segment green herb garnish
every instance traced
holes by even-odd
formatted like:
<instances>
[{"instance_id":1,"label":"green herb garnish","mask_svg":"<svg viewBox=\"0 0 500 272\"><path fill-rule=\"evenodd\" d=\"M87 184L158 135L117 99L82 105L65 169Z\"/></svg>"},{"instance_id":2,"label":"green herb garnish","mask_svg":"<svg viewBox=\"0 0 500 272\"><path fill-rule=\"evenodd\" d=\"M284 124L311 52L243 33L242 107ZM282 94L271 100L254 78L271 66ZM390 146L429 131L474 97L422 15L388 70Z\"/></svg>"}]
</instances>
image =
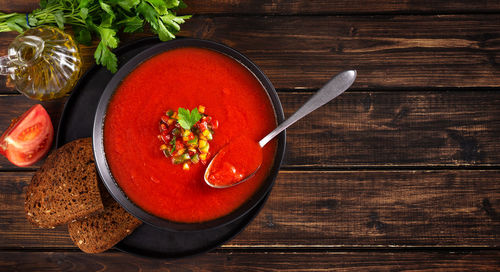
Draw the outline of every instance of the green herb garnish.
<instances>
[{"instance_id":1,"label":"green herb garnish","mask_svg":"<svg viewBox=\"0 0 500 272\"><path fill-rule=\"evenodd\" d=\"M192 16L176 16L176 9L187 7L182 0L40 0L40 8L35 10L26 17L26 14L14 13L7 14L0 12L0 32L17 31L21 33L28 28L44 25L52 25L63 29L65 25L71 25L76 39L80 44L91 45L92 35L100 36L100 41L94 54L96 63L104 66L113 73L117 71L117 57L111 50L117 47L119 42L117 35L119 31L130 33L142 31L146 21L151 26L151 30L159 36L160 40L165 41L174 39L176 34L180 29L179 25Z\"/></svg>"},{"instance_id":2,"label":"green herb garnish","mask_svg":"<svg viewBox=\"0 0 500 272\"><path fill-rule=\"evenodd\" d=\"M176 148L176 137L175 134L170 142L171 147L172 146L171 150L169 151L170 155L172 155Z\"/></svg>"},{"instance_id":3,"label":"green herb garnish","mask_svg":"<svg viewBox=\"0 0 500 272\"><path fill-rule=\"evenodd\" d=\"M190 112L188 109L180 108L178 110L178 122L181 126L183 128L187 130L190 130L192 126L196 124L202 117L197 108L194 109Z\"/></svg>"}]
</instances>

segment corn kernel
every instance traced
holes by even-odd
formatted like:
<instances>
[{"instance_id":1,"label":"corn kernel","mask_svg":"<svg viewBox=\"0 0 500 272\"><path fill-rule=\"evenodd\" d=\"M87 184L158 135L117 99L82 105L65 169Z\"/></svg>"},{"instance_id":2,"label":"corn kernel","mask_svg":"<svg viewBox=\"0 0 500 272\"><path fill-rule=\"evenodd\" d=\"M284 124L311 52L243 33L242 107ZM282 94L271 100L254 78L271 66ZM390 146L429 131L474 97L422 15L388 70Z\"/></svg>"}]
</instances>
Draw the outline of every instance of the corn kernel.
<instances>
[{"instance_id":1,"label":"corn kernel","mask_svg":"<svg viewBox=\"0 0 500 272\"><path fill-rule=\"evenodd\" d=\"M202 149L201 147L200 150L202 153L208 153L209 149L209 145L207 142L206 147L205 145Z\"/></svg>"},{"instance_id":2,"label":"corn kernel","mask_svg":"<svg viewBox=\"0 0 500 272\"><path fill-rule=\"evenodd\" d=\"M203 140L207 141L207 139L204 135L203 137L203 134L200 134L199 136L199 140Z\"/></svg>"},{"instance_id":3,"label":"corn kernel","mask_svg":"<svg viewBox=\"0 0 500 272\"><path fill-rule=\"evenodd\" d=\"M169 119L168 121L167 119L167 123L169 126L173 124L175 121L174 119Z\"/></svg>"},{"instance_id":4,"label":"corn kernel","mask_svg":"<svg viewBox=\"0 0 500 272\"><path fill-rule=\"evenodd\" d=\"M203 131L202 134L203 136L207 137L211 134L209 130L207 129Z\"/></svg>"},{"instance_id":5,"label":"corn kernel","mask_svg":"<svg viewBox=\"0 0 500 272\"><path fill-rule=\"evenodd\" d=\"M189 141L189 137L185 136L182 137L182 138L184 142L188 142Z\"/></svg>"},{"instance_id":6,"label":"corn kernel","mask_svg":"<svg viewBox=\"0 0 500 272\"><path fill-rule=\"evenodd\" d=\"M183 137L188 137L191 133L191 131L189 130L184 130L182 134Z\"/></svg>"},{"instance_id":7,"label":"corn kernel","mask_svg":"<svg viewBox=\"0 0 500 272\"><path fill-rule=\"evenodd\" d=\"M194 148L189 148L188 151L196 153L196 149Z\"/></svg>"},{"instance_id":8,"label":"corn kernel","mask_svg":"<svg viewBox=\"0 0 500 272\"><path fill-rule=\"evenodd\" d=\"M160 150L166 150L167 148L168 147L164 144L163 143L160 147Z\"/></svg>"},{"instance_id":9,"label":"corn kernel","mask_svg":"<svg viewBox=\"0 0 500 272\"><path fill-rule=\"evenodd\" d=\"M186 149L182 148L177 151L177 155L181 155L186 151L184 150Z\"/></svg>"},{"instance_id":10,"label":"corn kernel","mask_svg":"<svg viewBox=\"0 0 500 272\"><path fill-rule=\"evenodd\" d=\"M205 111L205 106L199 105L198 108L199 113L204 113Z\"/></svg>"},{"instance_id":11,"label":"corn kernel","mask_svg":"<svg viewBox=\"0 0 500 272\"><path fill-rule=\"evenodd\" d=\"M189 170L190 168L189 164L187 162L183 164L183 170Z\"/></svg>"},{"instance_id":12,"label":"corn kernel","mask_svg":"<svg viewBox=\"0 0 500 272\"><path fill-rule=\"evenodd\" d=\"M205 140L199 140L199 146L198 144L199 148L203 148L207 145L207 141Z\"/></svg>"},{"instance_id":13,"label":"corn kernel","mask_svg":"<svg viewBox=\"0 0 500 272\"><path fill-rule=\"evenodd\" d=\"M207 159L207 155L205 152L204 154L200 154L199 156L200 160L204 160L203 161Z\"/></svg>"},{"instance_id":14,"label":"corn kernel","mask_svg":"<svg viewBox=\"0 0 500 272\"><path fill-rule=\"evenodd\" d=\"M171 117L171 118L176 119L177 119L178 115L177 112L174 112L172 116Z\"/></svg>"}]
</instances>

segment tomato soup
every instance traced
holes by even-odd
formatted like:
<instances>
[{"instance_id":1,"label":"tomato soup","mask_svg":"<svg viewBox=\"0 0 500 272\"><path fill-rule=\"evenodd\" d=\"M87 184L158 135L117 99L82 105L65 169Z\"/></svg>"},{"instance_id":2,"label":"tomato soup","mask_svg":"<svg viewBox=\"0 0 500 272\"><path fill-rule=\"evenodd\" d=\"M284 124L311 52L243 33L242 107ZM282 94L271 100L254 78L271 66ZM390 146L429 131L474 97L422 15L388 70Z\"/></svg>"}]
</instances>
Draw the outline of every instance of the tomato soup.
<instances>
[{"instance_id":1,"label":"tomato soup","mask_svg":"<svg viewBox=\"0 0 500 272\"><path fill-rule=\"evenodd\" d=\"M209 221L229 214L248 200L256 191L266 178L272 165L276 148L276 142L271 142L263 148L263 163L256 175L246 182L227 189L214 189L204 183L203 176L206 167L203 163L192 164L189 170L183 170L183 166L173 164L159 148L158 130L160 116L165 114L165 110L182 108L193 109L200 105L206 106L206 113L219 121L219 125L210 142L210 159L224 146L232 140L242 135L246 135L257 142L276 126L276 117L266 92L254 75L241 64L228 56L208 49L185 47L164 52L144 62L125 78L113 96L107 110L104 125L104 148L108 164L115 180L132 202L151 214L173 221L191 223ZM241 155L251 156L242 146Z\"/></svg>"}]
</instances>

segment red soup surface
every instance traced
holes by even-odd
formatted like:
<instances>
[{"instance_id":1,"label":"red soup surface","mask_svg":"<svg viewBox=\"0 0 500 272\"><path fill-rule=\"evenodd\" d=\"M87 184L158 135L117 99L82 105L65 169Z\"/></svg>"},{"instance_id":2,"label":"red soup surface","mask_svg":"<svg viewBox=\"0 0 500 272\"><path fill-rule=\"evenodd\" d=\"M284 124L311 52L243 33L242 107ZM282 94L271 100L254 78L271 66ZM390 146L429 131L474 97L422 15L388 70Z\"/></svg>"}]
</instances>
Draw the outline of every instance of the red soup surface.
<instances>
[{"instance_id":1,"label":"red soup surface","mask_svg":"<svg viewBox=\"0 0 500 272\"><path fill-rule=\"evenodd\" d=\"M191 165L190 170L183 170L181 165L174 165L159 148L160 144L158 137L159 118L169 109L187 108L192 109L200 105L206 106L206 113L220 121L210 144L210 159L227 143L243 134L258 141L276 126L275 115L268 96L258 80L242 65L226 55L206 49L188 47L171 50L160 54L143 63L126 77L115 93L109 105L104 126L104 146L107 160L112 173L116 181L126 194L134 203L150 213L172 221L190 223L208 221L228 214L237 208L250 198L266 178L272 165L276 148L276 141L270 142L263 150L263 163L257 174L248 181L228 189L214 189L205 184L203 177L206 166L201 163ZM241 155L251 156L242 146Z\"/></svg>"}]
</instances>

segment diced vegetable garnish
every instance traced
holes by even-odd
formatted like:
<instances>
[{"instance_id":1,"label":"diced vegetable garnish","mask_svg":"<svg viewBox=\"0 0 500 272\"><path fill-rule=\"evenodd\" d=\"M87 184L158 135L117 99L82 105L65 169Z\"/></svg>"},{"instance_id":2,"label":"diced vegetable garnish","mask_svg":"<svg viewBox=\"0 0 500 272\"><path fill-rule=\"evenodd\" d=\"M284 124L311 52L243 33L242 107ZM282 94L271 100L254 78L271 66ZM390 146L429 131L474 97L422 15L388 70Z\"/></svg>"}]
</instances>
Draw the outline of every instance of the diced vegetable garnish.
<instances>
[{"instance_id":1,"label":"diced vegetable garnish","mask_svg":"<svg viewBox=\"0 0 500 272\"><path fill-rule=\"evenodd\" d=\"M207 142L213 140L214 131L219 127L219 122L215 119L205 114L206 110L204 106L200 105L191 111L180 107L177 112L171 109L167 111L160 118L159 127L160 133L157 138L161 140L160 150L167 158L171 158L172 164L182 164L183 170L189 170L191 164L196 164L200 162L206 164L210 154L210 144Z\"/></svg>"}]
</instances>

